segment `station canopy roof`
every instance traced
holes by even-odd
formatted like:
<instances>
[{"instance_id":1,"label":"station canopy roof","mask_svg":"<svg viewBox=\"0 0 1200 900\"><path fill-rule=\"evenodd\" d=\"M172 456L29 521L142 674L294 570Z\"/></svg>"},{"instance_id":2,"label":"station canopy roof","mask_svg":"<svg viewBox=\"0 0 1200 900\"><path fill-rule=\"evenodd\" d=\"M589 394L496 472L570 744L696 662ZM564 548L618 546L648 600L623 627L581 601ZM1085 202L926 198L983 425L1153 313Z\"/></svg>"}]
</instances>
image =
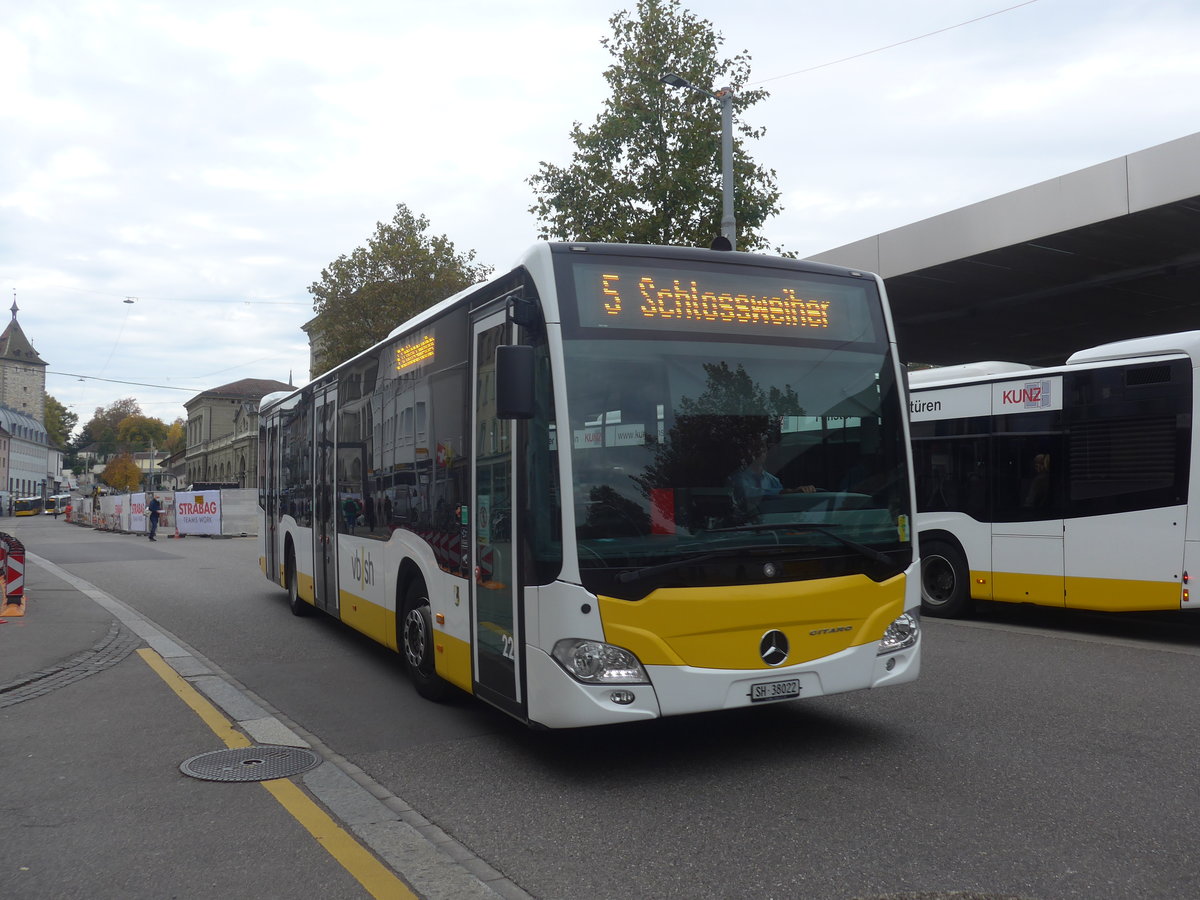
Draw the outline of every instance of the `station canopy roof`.
<instances>
[{"instance_id":1,"label":"station canopy roof","mask_svg":"<svg viewBox=\"0 0 1200 900\"><path fill-rule=\"evenodd\" d=\"M1126 338L1200 329L1200 133L887 232L816 256L814 260L877 272L885 279L903 362L946 365L988 360L1002 360L1042 365L1058 364L1074 351Z\"/></svg>"}]
</instances>

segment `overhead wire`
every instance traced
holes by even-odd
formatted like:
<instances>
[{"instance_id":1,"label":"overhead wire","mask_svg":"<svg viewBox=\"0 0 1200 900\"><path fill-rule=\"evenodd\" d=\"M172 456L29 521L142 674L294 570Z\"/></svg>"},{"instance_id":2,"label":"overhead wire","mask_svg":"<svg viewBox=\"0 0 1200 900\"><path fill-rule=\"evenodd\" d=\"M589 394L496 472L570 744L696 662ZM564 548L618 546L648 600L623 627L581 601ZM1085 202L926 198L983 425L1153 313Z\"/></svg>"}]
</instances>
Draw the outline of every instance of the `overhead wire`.
<instances>
[{"instance_id":1,"label":"overhead wire","mask_svg":"<svg viewBox=\"0 0 1200 900\"><path fill-rule=\"evenodd\" d=\"M749 83L750 87L814 71L874 54L940 34L1030 5L1039 0L1024 0L1024 2L952 25L903 40L845 57L791 72L770 77Z\"/></svg>"}]
</instances>

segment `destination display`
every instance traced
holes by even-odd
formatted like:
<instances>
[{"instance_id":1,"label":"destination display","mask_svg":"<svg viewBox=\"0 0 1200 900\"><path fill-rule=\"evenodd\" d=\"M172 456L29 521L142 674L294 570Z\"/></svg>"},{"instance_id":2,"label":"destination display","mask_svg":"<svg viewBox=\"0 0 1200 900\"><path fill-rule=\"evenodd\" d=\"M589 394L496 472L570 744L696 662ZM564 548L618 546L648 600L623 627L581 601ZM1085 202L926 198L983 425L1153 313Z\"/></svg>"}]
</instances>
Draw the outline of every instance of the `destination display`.
<instances>
[{"instance_id":1,"label":"destination display","mask_svg":"<svg viewBox=\"0 0 1200 900\"><path fill-rule=\"evenodd\" d=\"M875 340L872 310L879 306L874 280L828 277L738 266L719 269L686 269L647 262L638 264L580 262L575 264L575 285L581 327L621 328L678 333L691 331L737 335L790 336L839 341Z\"/></svg>"},{"instance_id":2,"label":"destination display","mask_svg":"<svg viewBox=\"0 0 1200 900\"><path fill-rule=\"evenodd\" d=\"M395 367L397 371L403 371L422 362L433 358L435 354L435 340L433 336L429 335L403 345L397 346L395 352L396 362Z\"/></svg>"}]
</instances>

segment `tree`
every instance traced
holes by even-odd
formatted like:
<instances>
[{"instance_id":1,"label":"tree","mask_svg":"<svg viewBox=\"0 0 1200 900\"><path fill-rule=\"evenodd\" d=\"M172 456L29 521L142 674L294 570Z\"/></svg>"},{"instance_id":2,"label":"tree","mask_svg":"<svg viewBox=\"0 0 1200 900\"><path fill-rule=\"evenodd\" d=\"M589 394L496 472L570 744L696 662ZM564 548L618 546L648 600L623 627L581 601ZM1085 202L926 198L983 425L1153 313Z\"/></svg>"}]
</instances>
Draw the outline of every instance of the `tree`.
<instances>
[{"instance_id":1,"label":"tree","mask_svg":"<svg viewBox=\"0 0 1200 900\"><path fill-rule=\"evenodd\" d=\"M152 446L157 449L165 448L168 437L168 426L159 419L138 415L124 417L117 425L117 440L120 448L136 450L149 450Z\"/></svg>"},{"instance_id":2,"label":"tree","mask_svg":"<svg viewBox=\"0 0 1200 900\"><path fill-rule=\"evenodd\" d=\"M67 408L48 393L45 397L44 414L45 425L51 445L60 448L68 447L72 433L78 422L78 415Z\"/></svg>"},{"instance_id":3,"label":"tree","mask_svg":"<svg viewBox=\"0 0 1200 900\"><path fill-rule=\"evenodd\" d=\"M98 453L105 457L114 453L121 447L118 432L119 425L125 418L141 415L141 408L135 398L123 398L106 407L97 407L93 416L84 426L75 442L77 448L84 449L95 444Z\"/></svg>"},{"instance_id":4,"label":"tree","mask_svg":"<svg viewBox=\"0 0 1200 900\"><path fill-rule=\"evenodd\" d=\"M141 484L142 473L128 452L124 453L108 463L99 478L116 491L126 493L131 492Z\"/></svg>"},{"instance_id":5,"label":"tree","mask_svg":"<svg viewBox=\"0 0 1200 900\"><path fill-rule=\"evenodd\" d=\"M166 443L166 450L172 455L180 452L186 449L186 437L185 424L182 418L177 418L168 428Z\"/></svg>"},{"instance_id":6,"label":"tree","mask_svg":"<svg viewBox=\"0 0 1200 900\"><path fill-rule=\"evenodd\" d=\"M750 71L750 57L744 52L730 59L717 59L722 39L710 23L681 8L680 0L639 0L635 16L625 10L610 18L614 36L600 41L616 60L603 74L610 88L603 112L586 131L576 121L570 135L577 148L566 168L542 161L538 173L527 179L538 198L530 210L540 219L539 234L546 239L708 246L719 233L722 209L720 108L717 102L692 92L669 88L658 81L662 73L677 73L693 84L715 92L727 87L735 91L734 175L738 249L764 249L768 243L757 230L780 209L774 171L758 167L745 152L745 140L759 138L764 132L745 123L745 111L769 95L764 90L744 90Z\"/></svg>"},{"instance_id":7,"label":"tree","mask_svg":"<svg viewBox=\"0 0 1200 900\"><path fill-rule=\"evenodd\" d=\"M398 324L445 298L489 276L491 267L474 264L475 252L457 253L452 242L445 236L428 235L429 219L415 215L403 204L398 204L391 222L378 224L367 245L340 257L321 272L321 279L308 287L318 317L311 329L318 349L315 367L322 372L383 339Z\"/></svg>"},{"instance_id":8,"label":"tree","mask_svg":"<svg viewBox=\"0 0 1200 900\"><path fill-rule=\"evenodd\" d=\"M726 361L703 364L706 375L705 389L697 398L681 397L675 420L664 441L654 446L654 460L634 479L648 498L658 488L682 485L722 487L734 472L744 467L767 445L779 439L779 428L783 417L805 415L797 394L791 385L763 387L752 379L741 363L732 369Z\"/></svg>"}]
</instances>

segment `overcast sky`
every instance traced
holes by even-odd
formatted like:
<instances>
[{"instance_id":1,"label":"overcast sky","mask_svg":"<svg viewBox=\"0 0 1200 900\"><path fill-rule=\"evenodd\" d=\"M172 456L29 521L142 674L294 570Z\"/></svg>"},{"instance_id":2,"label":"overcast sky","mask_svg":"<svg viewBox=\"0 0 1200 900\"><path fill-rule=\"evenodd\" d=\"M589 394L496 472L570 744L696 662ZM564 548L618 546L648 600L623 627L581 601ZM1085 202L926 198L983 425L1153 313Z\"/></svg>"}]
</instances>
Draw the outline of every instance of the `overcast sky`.
<instances>
[{"instance_id":1,"label":"overcast sky","mask_svg":"<svg viewBox=\"0 0 1200 900\"><path fill-rule=\"evenodd\" d=\"M314 314L307 288L330 261L361 246L401 201L482 262L505 270L536 237L528 179L542 161L569 162L571 122L591 123L602 108L610 17L634 0L352 0L315 2L72 0L0 0L0 301L19 305L18 321L48 367L47 390L87 421L97 407L135 396L146 414L172 422L196 392L245 378L307 381L307 342L299 327ZM785 210L765 227L769 240L805 256L1200 131L1200 2L1164 0L692 0L684 5L724 35L723 56L749 52L754 81L771 92L746 118L768 132L748 149L757 162L776 171Z\"/></svg>"}]
</instances>

